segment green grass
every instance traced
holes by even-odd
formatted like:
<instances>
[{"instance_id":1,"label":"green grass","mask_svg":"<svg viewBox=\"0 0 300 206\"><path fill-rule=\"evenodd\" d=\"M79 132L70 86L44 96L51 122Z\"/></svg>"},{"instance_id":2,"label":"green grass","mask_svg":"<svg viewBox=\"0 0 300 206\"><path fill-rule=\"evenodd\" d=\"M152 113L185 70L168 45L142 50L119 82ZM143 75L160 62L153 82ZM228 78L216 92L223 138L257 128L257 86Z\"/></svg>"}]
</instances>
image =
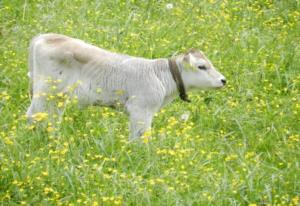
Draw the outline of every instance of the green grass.
<instances>
[{"instance_id":1,"label":"green grass","mask_svg":"<svg viewBox=\"0 0 300 206\"><path fill-rule=\"evenodd\" d=\"M33 0L1 0L0 8L0 205L204 205L288 205L295 206L300 204L300 171L299 167L300 135L300 2L296 0L191 1L187 0L174 1L172 10L165 8L169 1L123 1L55 0L51 1ZM24 114L31 101L28 95L29 87L27 61L29 40L37 34L47 32L61 33L81 39L112 51L150 58L168 57L177 52L182 52L192 47L202 49L214 64L229 80L228 86L222 90L190 93L191 105L177 100L162 110L154 120L153 138L147 143L140 141L128 145L127 117L124 112L101 107L90 107L80 110L75 106L68 107L61 128L54 133L32 128L25 121ZM190 118L185 122L181 120L181 115L190 111Z\"/></svg>"}]
</instances>

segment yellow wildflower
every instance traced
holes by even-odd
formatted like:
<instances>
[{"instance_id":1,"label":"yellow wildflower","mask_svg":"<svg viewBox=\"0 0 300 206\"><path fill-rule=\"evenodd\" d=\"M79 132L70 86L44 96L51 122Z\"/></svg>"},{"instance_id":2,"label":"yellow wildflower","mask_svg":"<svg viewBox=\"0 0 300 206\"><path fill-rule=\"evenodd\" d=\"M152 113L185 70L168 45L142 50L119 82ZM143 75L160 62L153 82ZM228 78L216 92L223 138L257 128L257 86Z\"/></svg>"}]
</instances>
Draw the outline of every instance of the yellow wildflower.
<instances>
[{"instance_id":1,"label":"yellow wildflower","mask_svg":"<svg viewBox=\"0 0 300 206\"><path fill-rule=\"evenodd\" d=\"M45 120L48 118L48 114L43 112L38 112L40 113L37 113L33 115L32 116L33 119L38 122Z\"/></svg>"}]
</instances>

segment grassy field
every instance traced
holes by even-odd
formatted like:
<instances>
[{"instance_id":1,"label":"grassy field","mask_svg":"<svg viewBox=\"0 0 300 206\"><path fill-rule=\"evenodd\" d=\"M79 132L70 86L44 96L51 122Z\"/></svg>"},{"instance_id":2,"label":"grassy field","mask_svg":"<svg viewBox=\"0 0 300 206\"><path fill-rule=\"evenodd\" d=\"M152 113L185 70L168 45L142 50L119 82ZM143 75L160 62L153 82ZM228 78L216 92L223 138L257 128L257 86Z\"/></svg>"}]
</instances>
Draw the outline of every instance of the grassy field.
<instances>
[{"instance_id":1,"label":"grassy field","mask_svg":"<svg viewBox=\"0 0 300 206\"><path fill-rule=\"evenodd\" d=\"M0 0L0 205L190 205L243 205L260 206L269 205L296 206L300 204L300 46L300 2L296 0L251 0L229 1L214 0L200 1L181 0L171 2L167 1L67 0ZM227 77L228 85L223 90L194 92L189 95L193 103L184 103L178 99L160 112L154 119L152 139L143 139L134 143L128 143L128 120L124 111L101 107L90 107L80 110L73 104L69 104L60 128L56 131L50 124L46 130L36 129L26 123L24 115L30 103L27 59L29 41L34 35L45 32L61 33L81 39L112 51L150 58L169 57L173 54L195 47L204 51L214 64ZM182 114L190 114L187 121L182 120Z\"/></svg>"}]
</instances>

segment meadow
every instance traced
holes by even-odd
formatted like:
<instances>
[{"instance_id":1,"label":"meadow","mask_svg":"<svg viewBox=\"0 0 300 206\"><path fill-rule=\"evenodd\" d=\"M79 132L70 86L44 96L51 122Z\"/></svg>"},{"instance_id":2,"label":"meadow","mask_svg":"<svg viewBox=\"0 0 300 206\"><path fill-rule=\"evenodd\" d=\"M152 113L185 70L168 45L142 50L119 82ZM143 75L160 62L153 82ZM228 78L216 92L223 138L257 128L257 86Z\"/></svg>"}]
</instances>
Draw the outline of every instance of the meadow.
<instances>
[{"instance_id":1,"label":"meadow","mask_svg":"<svg viewBox=\"0 0 300 206\"><path fill-rule=\"evenodd\" d=\"M178 205L204 205L295 206L300 205L300 7L300 0L221 0L181 0L177 1L99 0L0 0L0 205ZM123 110L91 106L80 110L73 101L67 107L63 120L58 129L49 124L46 129L39 129L39 125L28 125L24 114L30 103L28 71L28 45L31 38L38 34L47 32L60 33L84 40L98 46L112 51L150 58L168 57L194 47L202 50L227 79L228 83L224 89L218 90L193 92L189 94L192 103L181 102L179 98L159 112L154 119L152 138L144 138L133 143L128 142L128 118ZM41 116L37 122L45 122L48 116Z\"/></svg>"}]
</instances>

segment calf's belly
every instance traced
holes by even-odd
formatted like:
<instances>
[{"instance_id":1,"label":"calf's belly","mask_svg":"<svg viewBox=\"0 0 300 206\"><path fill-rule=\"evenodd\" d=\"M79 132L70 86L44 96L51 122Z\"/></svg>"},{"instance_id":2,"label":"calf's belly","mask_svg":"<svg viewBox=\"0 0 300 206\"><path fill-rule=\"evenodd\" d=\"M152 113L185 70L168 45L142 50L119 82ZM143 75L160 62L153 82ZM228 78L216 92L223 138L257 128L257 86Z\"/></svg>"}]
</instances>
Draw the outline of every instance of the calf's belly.
<instances>
[{"instance_id":1,"label":"calf's belly","mask_svg":"<svg viewBox=\"0 0 300 206\"><path fill-rule=\"evenodd\" d=\"M97 105L102 106L100 105L107 106L117 106L124 105L127 99L128 99L127 94L124 90L120 89L107 89L100 87L92 86L91 84L85 83L80 84L78 87L74 92L74 94L78 99L78 104L83 105Z\"/></svg>"}]
</instances>

